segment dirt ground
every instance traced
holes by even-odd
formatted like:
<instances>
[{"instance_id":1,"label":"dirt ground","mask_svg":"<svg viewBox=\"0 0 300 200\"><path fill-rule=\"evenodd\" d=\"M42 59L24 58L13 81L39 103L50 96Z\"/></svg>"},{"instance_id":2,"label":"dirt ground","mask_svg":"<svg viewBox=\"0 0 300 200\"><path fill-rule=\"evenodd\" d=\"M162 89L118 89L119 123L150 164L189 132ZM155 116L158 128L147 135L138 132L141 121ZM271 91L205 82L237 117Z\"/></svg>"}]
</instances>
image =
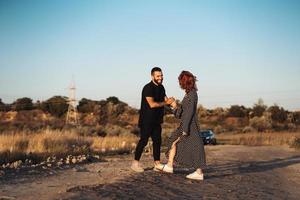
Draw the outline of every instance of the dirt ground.
<instances>
[{"instance_id":1,"label":"dirt ground","mask_svg":"<svg viewBox=\"0 0 300 200\"><path fill-rule=\"evenodd\" d=\"M294 150L287 147L256 147L221 145L216 146L205 146L207 157L208 167L205 171L205 181L194 181L186 179L185 176L188 172L182 169L176 169L174 174L168 174L152 171L152 159L151 155L143 155L141 160L146 170L144 173L135 173L129 169L133 155L122 155L105 157L103 162L92 163L72 166L64 169L36 169L24 170L13 172L7 172L4 176L0 177L0 200L16 199L20 199L24 200L29 199L35 200L40 199L61 199L65 200L69 199L73 200L82 199L244 199L299 199L300 195L300 151ZM165 161L165 156L162 154L162 160Z\"/></svg>"}]
</instances>

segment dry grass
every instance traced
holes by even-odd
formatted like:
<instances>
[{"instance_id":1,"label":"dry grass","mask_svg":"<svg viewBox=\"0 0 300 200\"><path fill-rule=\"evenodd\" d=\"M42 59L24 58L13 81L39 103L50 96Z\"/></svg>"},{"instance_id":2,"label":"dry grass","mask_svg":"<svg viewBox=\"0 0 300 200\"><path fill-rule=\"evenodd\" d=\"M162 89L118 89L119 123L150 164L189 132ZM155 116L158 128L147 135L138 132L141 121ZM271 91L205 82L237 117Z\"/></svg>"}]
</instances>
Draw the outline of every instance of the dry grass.
<instances>
[{"instance_id":1,"label":"dry grass","mask_svg":"<svg viewBox=\"0 0 300 200\"><path fill-rule=\"evenodd\" d=\"M219 143L228 144L242 145L259 146L263 145L280 146L285 145L290 146L294 146L298 143L300 136L300 132L276 132L271 133L245 133L233 134L227 133L219 134L216 136Z\"/></svg>"},{"instance_id":2,"label":"dry grass","mask_svg":"<svg viewBox=\"0 0 300 200\"><path fill-rule=\"evenodd\" d=\"M138 139L136 136L132 135L98 137L93 137L81 136L74 131L58 131L46 129L42 131L34 133L27 132L17 133L8 133L0 135L0 163L5 163L17 160L23 160L27 158L30 158L34 160L41 160L48 156L53 156L62 157L68 155L75 155L87 153L100 153L123 152L127 152L133 150Z\"/></svg>"}]
</instances>

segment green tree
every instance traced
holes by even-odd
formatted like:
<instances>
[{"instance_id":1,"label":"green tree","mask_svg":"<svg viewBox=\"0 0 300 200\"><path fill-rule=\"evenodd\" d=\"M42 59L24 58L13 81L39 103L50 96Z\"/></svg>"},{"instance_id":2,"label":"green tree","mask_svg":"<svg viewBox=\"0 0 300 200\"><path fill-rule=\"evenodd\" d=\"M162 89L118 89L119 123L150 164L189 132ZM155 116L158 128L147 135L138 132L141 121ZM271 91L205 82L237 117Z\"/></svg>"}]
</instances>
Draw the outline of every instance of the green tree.
<instances>
[{"instance_id":1,"label":"green tree","mask_svg":"<svg viewBox=\"0 0 300 200\"><path fill-rule=\"evenodd\" d=\"M60 117L66 113L68 109L67 97L57 96L55 96L41 103L41 107L43 111L47 112L55 116Z\"/></svg>"},{"instance_id":2,"label":"green tree","mask_svg":"<svg viewBox=\"0 0 300 200\"><path fill-rule=\"evenodd\" d=\"M252 111L252 116L250 117L261 117L265 111L266 111L267 107L264 103L263 99L259 98L261 99L258 99L258 102L254 104Z\"/></svg>"},{"instance_id":3,"label":"green tree","mask_svg":"<svg viewBox=\"0 0 300 200\"><path fill-rule=\"evenodd\" d=\"M296 112L294 112L293 115L293 123L297 124L295 125L300 125L300 111Z\"/></svg>"},{"instance_id":4,"label":"green tree","mask_svg":"<svg viewBox=\"0 0 300 200\"><path fill-rule=\"evenodd\" d=\"M84 113L91 113L95 112L98 106L99 106L97 101L89 100L91 99L82 98L79 102L78 106L77 107L78 111Z\"/></svg>"},{"instance_id":5,"label":"green tree","mask_svg":"<svg viewBox=\"0 0 300 200\"><path fill-rule=\"evenodd\" d=\"M13 101L12 108L12 110L17 111L26 110L30 110L34 109L32 99L27 97L25 97L17 99L14 103Z\"/></svg>"},{"instance_id":6,"label":"green tree","mask_svg":"<svg viewBox=\"0 0 300 200\"><path fill-rule=\"evenodd\" d=\"M287 119L287 114L289 113L282 108L277 105L276 104L274 105L270 107L269 106L268 112L272 113L271 114L271 119L276 122L284 123Z\"/></svg>"},{"instance_id":7,"label":"green tree","mask_svg":"<svg viewBox=\"0 0 300 200\"><path fill-rule=\"evenodd\" d=\"M3 104L1 97L0 99L0 112L4 112L7 111L7 106L4 102Z\"/></svg>"},{"instance_id":8,"label":"green tree","mask_svg":"<svg viewBox=\"0 0 300 200\"><path fill-rule=\"evenodd\" d=\"M229 109L228 114L229 117L243 117L247 116L247 109L243 106L236 105L232 105Z\"/></svg>"},{"instance_id":9,"label":"green tree","mask_svg":"<svg viewBox=\"0 0 300 200\"><path fill-rule=\"evenodd\" d=\"M109 97L105 100L108 102L113 102L111 103L116 104L120 103L119 99L117 97L113 96Z\"/></svg>"}]
</instances>

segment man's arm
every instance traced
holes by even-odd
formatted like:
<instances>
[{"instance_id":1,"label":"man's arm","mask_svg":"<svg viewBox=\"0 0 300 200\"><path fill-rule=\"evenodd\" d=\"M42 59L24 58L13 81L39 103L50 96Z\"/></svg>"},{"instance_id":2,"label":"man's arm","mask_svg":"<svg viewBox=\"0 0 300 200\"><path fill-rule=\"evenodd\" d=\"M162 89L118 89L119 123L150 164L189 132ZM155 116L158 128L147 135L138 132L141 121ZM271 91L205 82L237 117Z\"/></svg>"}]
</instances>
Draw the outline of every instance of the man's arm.
<instances>
[{"instance_id":1,"label":"man's arm","mask_svg":"<svg viewBox=\"0 0 300 200\"><path fill-rule=\"evenodd\" d=\"M166 105L170 105L174 100L171 98L169 98L165 97L165 101L163 102L158 102L154 101L154 98L152 97L146 97L146 99L150 107L150 108L154 108L163 107Z\"/></svg>"},{"instance_id":2,"label":"man's arm","mask_svg":"<svg viewBox=\"0 0 300 200\"><path fill-rule=\"evenodd\" d=\"M153 97L146 97L146 99L151 109L152 108L156 108L165 106L167 104L164 102L155 102Z\"/></svg>"}]
</instances>

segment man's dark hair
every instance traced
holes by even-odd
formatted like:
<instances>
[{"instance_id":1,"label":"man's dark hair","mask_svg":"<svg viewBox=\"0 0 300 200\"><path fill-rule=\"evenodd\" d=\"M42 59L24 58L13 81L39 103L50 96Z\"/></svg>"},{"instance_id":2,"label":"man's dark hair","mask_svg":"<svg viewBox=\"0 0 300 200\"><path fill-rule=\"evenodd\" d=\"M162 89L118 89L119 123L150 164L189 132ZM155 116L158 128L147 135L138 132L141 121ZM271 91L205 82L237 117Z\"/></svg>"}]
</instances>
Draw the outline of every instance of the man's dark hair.
<instances>
[{"instance_id":1,"label":"man's dark hair","mask_svg":"<svg viewBox=\"0 0 300 200\"><path fill-rule=\"evenodd\" d=\"M162 72L161 68L157 67L153 67L155 68L152 68L151 72L152 76L154 72L157 71Z\"/></svg>"}]
</instances>

